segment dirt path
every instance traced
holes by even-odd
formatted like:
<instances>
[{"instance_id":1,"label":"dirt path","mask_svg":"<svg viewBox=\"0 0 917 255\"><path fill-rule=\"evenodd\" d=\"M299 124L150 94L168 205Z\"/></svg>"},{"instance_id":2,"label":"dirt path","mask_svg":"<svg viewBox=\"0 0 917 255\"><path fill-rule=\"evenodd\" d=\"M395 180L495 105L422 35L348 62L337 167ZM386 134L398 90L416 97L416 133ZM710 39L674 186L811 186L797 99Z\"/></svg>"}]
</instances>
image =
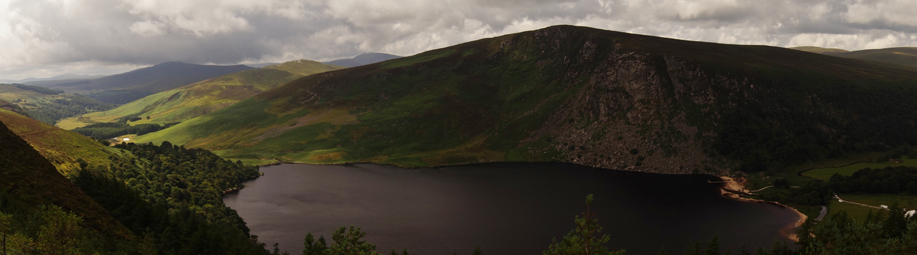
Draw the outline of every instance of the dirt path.
<instances>
[{"instance_id":1,"label":"dirt path","mask_svg":"<svg viewBox=\"0 0 917 255\"><path fill-rule=\"evenodd\" d=\"M851 201L847 200L845 200L834 194L834 198L838 199L840 203L848 203L862 206L866 207L875 208L873 209L890 210L888 209L869 205Z\"/></svg>"}]
</instances>

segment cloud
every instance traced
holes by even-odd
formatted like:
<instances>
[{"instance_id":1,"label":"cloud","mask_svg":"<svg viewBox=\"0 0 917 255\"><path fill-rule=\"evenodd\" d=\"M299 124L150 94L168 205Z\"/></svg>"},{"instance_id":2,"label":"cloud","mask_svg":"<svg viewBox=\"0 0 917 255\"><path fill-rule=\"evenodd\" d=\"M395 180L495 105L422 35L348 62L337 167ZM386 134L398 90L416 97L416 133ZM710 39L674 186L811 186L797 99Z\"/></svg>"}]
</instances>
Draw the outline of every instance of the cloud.
<instances>
[{"instance_id":1,"label":"cloud","mask_svg":"<svg viewBox=\"0 0 917 255\"><path fill-rule=\"evenodd\" d=\"M726 43L789 46L811 45L855 50L859 49L904 46L917 46L917 4L910 0L810 0L778 1L743 0L400 0L379 1L359 0L77 0L0 0L0 71L0 79L12 79L49 74L58 71L94 73L155 64L167 61L222 64L284 61L301 58L323 60L354 56L362 52L382 52L407 55L478 39L540 28L558 24L569 24L683 39Z\"/></svg>"}]
</instances>

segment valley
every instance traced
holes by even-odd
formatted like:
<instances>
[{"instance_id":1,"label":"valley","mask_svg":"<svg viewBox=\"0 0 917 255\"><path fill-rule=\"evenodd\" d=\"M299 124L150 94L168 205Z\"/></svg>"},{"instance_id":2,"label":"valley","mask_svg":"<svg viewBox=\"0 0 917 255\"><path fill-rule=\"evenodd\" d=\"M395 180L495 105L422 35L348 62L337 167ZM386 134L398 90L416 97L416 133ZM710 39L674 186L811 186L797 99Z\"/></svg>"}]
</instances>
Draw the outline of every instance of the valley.
<instances>
[{"instance_id":1,"label":"valley","mask_svg":"<svg viewBox=\"0 0 917 255\"><path fill-rule=\"evenodd\" d=\"M830 249L875 250L904 254L917 250L917 221L902 214L917 207L917 121L917 71L911 47L855 51L817 47L788 48L689 41L569 25L561 25L475 40L403 57L380 52L323 62L302 59L275 64L222 66L169 62L104 77L72 76L0 85L0 167L0 234L16 236L11 246L24 255L63 251L46 244L49 236L39 230L62 218L70 229L70 254L283 254L354 254L358 251L333 253L344 246L370 253L407 250L402 254L538 254L571 254L580 240L591 240L615 254L654 254L659 251L693 254L761 249L759 254L813 254ZM735 194L723 197L723 179L729 177ZM814 220L825 206L826 218Z\"/></svg>"}]
</instances>

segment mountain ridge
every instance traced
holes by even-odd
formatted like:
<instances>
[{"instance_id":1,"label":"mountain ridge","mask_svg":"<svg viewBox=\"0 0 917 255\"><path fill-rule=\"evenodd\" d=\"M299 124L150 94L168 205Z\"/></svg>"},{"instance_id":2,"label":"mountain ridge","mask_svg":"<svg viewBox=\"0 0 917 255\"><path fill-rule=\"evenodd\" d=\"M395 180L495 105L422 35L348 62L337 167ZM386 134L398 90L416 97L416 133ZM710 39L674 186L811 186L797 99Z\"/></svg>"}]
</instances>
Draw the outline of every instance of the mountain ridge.
<instances>
[{"instance_id":1,"label":"mountain ridge","mask_svg":"<svg viewBox=\"0 0 917 255\"><path fill-rule=\"evenodd\" d=\"M879 49L872 49L852 51L848 51L837 49L828 49L817 47L807 46L809 47L794 47L793 49L828 55L876 62L879 63L893 64L911 67L917 67L917 47L898 47Z\"/></svg>"},{"instance_id":2,"label":"mountain ridge","mask_svg":"<svg viewBox=\"0 0 917 255\"><path fill-rule=\"evenodd\" d=\"M196 118L156 133L138 137L138 142L168 142L212 150L226 157L312 163L368 162L409 166L429 166L501 161L559 161L604 168L663 173L723 173L733 168L753 172L820 158L917 142L917 137L894 131L912 129L915 123L898 121L917 117L903 109L917 107L910 96L917 96L917 73L905 68L766 46L747 46L696 42L570 26L553 27L474 41L394 60L303 77L216 112ZM880 106L855 98L888 98ZM849 122L857 118L865 123Z\"/></svg>"},{"instance_id":3,"label":"mountain ridge","mask_svg":"<svg viewBox=\"0 0 917 255\"><path fill-rule=\"evenodd\" d=\"M73 92L86 93L91 97L103 102L121 104L129 102L143 97L152 94L227 74L254 68L243 65L220 66L191 64L182 62L173 61L159 64L122 73L89 80L78 80L55 84L42 84L42 86Z\"/></svg>"},{"instance_id":4,"label":"mountain ridge","mask_svg":"<svg viewBox=\"0 0 917 255\"><path fill-rule=\"evenodd\" d=\"M95 122L113 122L120 118L129 117L141 117L131 124L143 124L150 123L163 124L183 121L195 117L220 109L264 91L300 77L317 73L339 69L339 67L308 60L296 60L265 67L237 72L205 80L147 96L123 105L108 111L92 113L63 120L58 125L71 129Z\"/></svg>"},{"instance_id":5,"label":"mountain ridge","mask_svg":"<svg viewBox=\"0 0 917 255\"><path fill-rule=\"evenodd\" d=\"M322 63L346 67L353 67L371 64L384 61L399 58L402 56L398 56L384 53L363 53L352 58L346 59L338 59Z\"/></svg>"}]
</instances>

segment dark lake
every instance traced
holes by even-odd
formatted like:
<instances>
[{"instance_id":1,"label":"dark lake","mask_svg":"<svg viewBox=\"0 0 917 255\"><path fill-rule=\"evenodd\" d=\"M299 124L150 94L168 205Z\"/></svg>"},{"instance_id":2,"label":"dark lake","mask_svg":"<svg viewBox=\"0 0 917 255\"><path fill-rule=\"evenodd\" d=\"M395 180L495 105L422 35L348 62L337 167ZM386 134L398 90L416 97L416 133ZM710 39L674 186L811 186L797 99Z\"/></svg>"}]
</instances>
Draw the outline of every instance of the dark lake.
<instances>
[{"instance_id":1,"label":"dark lake","mask_svg":"<svg viewBox=\"0 0 917 255\"><path fill-rule=\"evenodd\" d=\"M250 187L224 197L225 204L236 210L259 240L267 244L280 243L280 248L294 254L301 253L305 233L324 235L329 242L331 233L339 227L355 225L367 233L366 240L377 245L379 252L407 249L415 254L471 254L477 245L486 254L541 254L554 237L561 237L574 228L574 217L585 210L585 196L594 193L595 200L592 208L604 229L611 237L610 247L627 250L629 254L655 254L663 245L669 254L681 254L696 241L707 242L717 233L723 248L737 251L743 244L753 251L759 246L768 247L776 240L785 240L779 233L781 229L797 222L798 216L792 210L768 204L736 201L719 196L718 185L707 182L718 178L701 175L663 175L589 168L570 164L548 163L496 163L454 167L407 169L383 165L366 164L325 166L290 164L262 167L263 177L244 183Z\"/></svg>"}]
</instances>

